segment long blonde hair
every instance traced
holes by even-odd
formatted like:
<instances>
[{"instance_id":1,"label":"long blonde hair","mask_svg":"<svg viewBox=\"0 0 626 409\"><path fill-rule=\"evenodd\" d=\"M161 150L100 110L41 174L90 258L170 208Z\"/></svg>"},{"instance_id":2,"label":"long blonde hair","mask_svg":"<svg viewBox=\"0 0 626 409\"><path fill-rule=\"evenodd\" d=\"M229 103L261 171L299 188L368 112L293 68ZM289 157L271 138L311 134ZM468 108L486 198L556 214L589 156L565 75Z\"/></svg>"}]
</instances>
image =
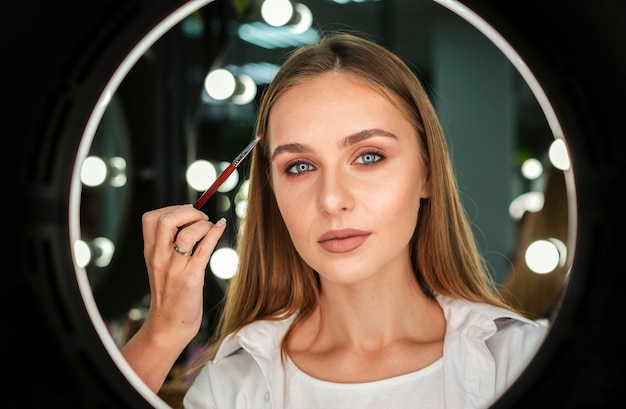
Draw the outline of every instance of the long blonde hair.
<instances>
[{"instance_id":1,"label":"long blonde hair","mask_svg":"<svg viewBox=\"0 0 626 409\"><path fill-rule=\"evenodd\" d=\"M213 346L217 347L227 335L254 321L265 319L274 320L299 312L292 328L312 311L319 301L320 285L316 273L303 261L292 243L279 211L270 183L269 142L267 132L268 119L274 103L286 90L324 72L337 70L360 78L401 103L399 107L413 124L419 136L423 160L431 185L431 197L422 201L419 219L410 244L412 263L416 277L426 292L507 307L498 294L478 249L460 201L446 141L434 109L424 88L415 73L396 55L368 38L348 33L336 33L327 35L314 44L300 47L290 54L273 80L263 93L258 112L256 131L262 138L251 158L248 211L240 230L238 241L239 266L237 274L230 280Z\"/></svg>"}]
</instances>

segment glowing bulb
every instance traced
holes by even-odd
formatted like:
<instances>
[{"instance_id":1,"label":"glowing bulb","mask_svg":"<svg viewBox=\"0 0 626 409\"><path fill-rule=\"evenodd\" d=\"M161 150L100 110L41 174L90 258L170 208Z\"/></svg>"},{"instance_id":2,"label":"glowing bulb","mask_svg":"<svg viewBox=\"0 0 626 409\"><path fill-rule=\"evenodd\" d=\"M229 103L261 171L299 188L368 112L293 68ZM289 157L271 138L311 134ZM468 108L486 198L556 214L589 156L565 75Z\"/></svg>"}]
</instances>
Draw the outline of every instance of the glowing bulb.
<instances>
[{"instance_id":1,"label":"glowing bulb","mask_svg":"<svg viewBox=\"0 0 626 409\"><path fill-rule=\"evenodd\" d=\"M242 219L246 217L245 216L247 209L248 202L249 184L249 180L244 180L237 192L234 198L235 208L235 212L238 218Z\"/></svg>"},{"instance_id":2,"label":"glowing bulb","mask_svg":"<svg viewBox=\"0 0 626 409\"><path fill-rule=\"evenodd\" d=\"M216 169L208 160L196 160L188 166L186 173L186 180L189 186L193 189L200 192L207 190L217 177Z\"/></svg>"},{"instance_id":3,"label":"glowing bulb","mask_svg":"<svg viewBox=\"0 0 626 409\"><path fill-rule=\"evenodd\" d=\"M237 193L237 196L243 200L247 200L249 195L249 184L250 184L249 180L244 180L244 181L241 185Z\"/></svg>"},{"instance_id":4,"label":"glowing bulb","mask_svg":"<svg viewBox=\"0 0 626 409\"><path fill-rule=\"evenodd\" d=\"M543 167L540 161L533 158L531 158L524 161L521 167L522 175L526 178L530 180L534 180L538 178L542 175L543 171Z\"/></svg>"},{"instance_id":5,"label":"glowing bulb","mask_svg":"<svg viewBox=\"0 0 626 409\"><path fill-rule=\"evenodd\" d=\"M549 148L548 155L551 162L556 168L564 171L570 169L570 162L569 157L565 143L562 139L555 139L551 144Z\"/></svg>"},{"instance_id":6,"label":"glowing bulb","mask_svg":"<svg viewBox=\"0 0 626 409\"><path fill-rule=\"evenodd\" d=\"M127 181L126 168L127 167L125 158L120 157L111 157L109 160L109 167L111 171L111 175L109 179L109 183L114 187L121 187L125 185Z\"/></svg>"},{"instance_id":7,"label":"glowing bulb","mask_svg":"<svg viewBox=\"0 0 626 409\"><path fill-rule=\"evenodd\" d=\"M233 74L227 70L222 68L211 71L206 77L204 84L205 90L209 96L217 100L225 100L233 96L236 89L236 80Z\"/></svg>"},{"instance_id":8,"label":"glowing bulb","mask_svg":"<svg viewBox=\"0 0 626 409\"><path fill-rule=\"evenodd\" d=\"M139 308L132 308L128 311L127 315L130 320L134 321L138 321L143 319L144 318L144 314L142 312Z\"/></svg>"},{"instance_id":9,"label":"glowing bulb","mask_svg":"<svg viewBox=\"0 0 626 409\"><path fill-rule=\"evenodd\" d=\"M80 177L83 184L87 186L93 187L101 185L106 179L108 171L106 163L100 157L94 156L88 156L83 162L81 168L81 172Z\"/></svg>"},{"instance_id":10,"label":"glowing bulb","mask_svg":"<svg viewBox=\"0 0 626 409\"><path fill-rule=\"evenodd\" d=\"M514 199L509 206L509 213L512 218L516 220L520 220L526 212L538 212L543 208L545 200L544 194L541 192L532 191L523 194Z\"/></svg>"},{"instance_id":11,"label":"glowing bulb","mask_svg":"<svg viewBox=\"0 0 626 409\"><path fill-rule=\"evenodd\" d=\"M232 96L232 102L239 105L244 105L249 103L253 101L257 94L257 87L255 82L250 76L246 75L239 75L237 78L237 91Z\"/></svg>"},{"instance_id":12,"label":"glowing bulb","mask_svg":"<svg viewBox=\"0 0 626 409\"><path fill-rule=\"evenodd\" d=\"M105 267L109 265L111 261L115 251L115 246L111 240L105 237L97 237L93 239L92 245L96 251L96 255L93 260L94 265L101 267Z\"/></svg>"},{"instance_id":13,"label":"glowing bulb","mask_svg":"<svg viewBox=\"0 0 626 409\"><path fill-rule=\"evenodd\" d=\"M74 244L74 253L76 264L80 267L84 267L90 263L91 257L91 251L88 244L82 240L76 240Z\"/></svg>"},{"instance_id":14,"label":"glowing bulb","mask_svg":"<svg viewBox=\"0 0 626 409\"><path fill-rule=\"evenodd\" d=\"M296 3L294 7L296 15L296 20L291 26L291 32L295 34L301 34L305 32L312 26L313 20L313 16L311 10L305 5L300 3Z\"/></svg>"},{"instance_id":15,"label":"glowing bulb","mask_svg":"<svg viewBox=\"0 0 626 409\"><path fill-rule=\"evenodd\" d=\"M227 247L222 247L214 251L209 262L212 273L217 277L226 280L231 278L235 275L238 264L238 255L234 249Z\"/></svg>"},{"instance_id":16,"label":"glowing bulb","mask_svg":"<svg viewBox=\"0 0 626 409\"><path fill-rule=\"evenodd\" d=\"M288 0L265 0L261 7L261 15L267 24L278 27L287 24L291 19L293 15L293 4Z\"/></svg>"},{"instance_id":17,"label":"glowing bulb","mask_svg":"<svg viewBox=\"0 0 626 409\"><path fill-rule=\"evenodd\" d=\"M530 244L527 249L525 255L525 260L529 268L534 272L540 274L546 274L555 270L556 268L564 265L566 256L566 246L559 240L551 238L547 240L538 240Z\"/></svg>"},{"instance_id":18,"label":"glowing bulb","mask_svg":"<svg viewBox=\"0 0 626 409\"><path fill-rule=\"evenodd\" d=\"M241 219L245 218L247 210L247 206L248 204L247 200L243 200L236 203L235 210L237 217Z\"/></svg>"}]
</instances>

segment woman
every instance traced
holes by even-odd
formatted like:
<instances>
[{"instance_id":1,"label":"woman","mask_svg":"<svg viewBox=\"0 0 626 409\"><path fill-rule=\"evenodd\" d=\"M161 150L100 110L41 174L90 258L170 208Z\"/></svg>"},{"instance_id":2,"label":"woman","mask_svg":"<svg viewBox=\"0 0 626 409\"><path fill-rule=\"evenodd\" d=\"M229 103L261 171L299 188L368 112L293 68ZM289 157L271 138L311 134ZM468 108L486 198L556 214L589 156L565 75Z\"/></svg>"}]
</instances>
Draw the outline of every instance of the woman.
<instances>
[{"instance_id":1,"label":"woman","mask_svg":"<svg viewBox=\"0 0 626 409\"><path fill-rule=\"evenodd\" d=\"M256 133L262 138L252 155L248 212L238 238L240 266L228 289L219 326L209 357L184 399L186 408L416 407L487 407L517 378L542 341L547 329L511 311L497 294L483 264L460 203L445 140L433 107L418 79L400 58L368 39L339 32L291 54L261 98ZM132 366L153 390L157 391L175 360L199 329L202 313L202 288L204 269L226 222L207 223L207 216L189 206L174 206L145 213L143 221L146 259L152 290L152 304L144 326L122 351ZM179 255L199 242L192 255Z\"/></svg>"}]
</instances>

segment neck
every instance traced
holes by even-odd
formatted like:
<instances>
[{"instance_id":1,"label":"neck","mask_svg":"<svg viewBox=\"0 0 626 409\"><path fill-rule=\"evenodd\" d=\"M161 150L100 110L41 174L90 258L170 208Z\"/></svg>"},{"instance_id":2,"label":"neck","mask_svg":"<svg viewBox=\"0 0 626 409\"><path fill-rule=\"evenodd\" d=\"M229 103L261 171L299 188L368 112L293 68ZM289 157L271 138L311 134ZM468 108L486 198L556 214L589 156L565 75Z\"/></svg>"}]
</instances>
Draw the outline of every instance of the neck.
<instances>
[{"instance_id":1,"label":"neck","mask_svg":"<svg viewBox=\"0 0 626 409\"><path fill-rule=\"evenodd\" d=\"M311 322L317 322L317 340L328 344L363 351L376 351L396 342L409 339L426 340L441 329L441 311L437 302L426 295L419 285L412 271L401 274L390 274L350 285L323 282L320 304L314 313Z\"/></svg>"}]
</instances>

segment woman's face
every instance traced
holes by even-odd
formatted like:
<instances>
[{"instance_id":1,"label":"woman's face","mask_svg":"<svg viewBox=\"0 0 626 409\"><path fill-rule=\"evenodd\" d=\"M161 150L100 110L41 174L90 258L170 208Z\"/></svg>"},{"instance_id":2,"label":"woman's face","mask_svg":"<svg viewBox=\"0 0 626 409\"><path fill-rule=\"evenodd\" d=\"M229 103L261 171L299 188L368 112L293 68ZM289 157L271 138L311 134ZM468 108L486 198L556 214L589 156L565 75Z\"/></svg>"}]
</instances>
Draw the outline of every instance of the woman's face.
<instances>
[{"instance_id":1,"label":"woman's face","mask_svg":"<svg viewBox=\"0 0 626 409\"><path fill-rule=\"evenodd\" d=\"M268 127L271 161L271 181L278 205L296 249L306 262L325 280L343 283L351 283L377 274L410 268L408 245L416 225L421 197L428 197L429 190L415 131L399 109L387 98L364 83L340 72L328 72L290 89L277 100L270 114Z\"/></svg>"}]
</instances>

